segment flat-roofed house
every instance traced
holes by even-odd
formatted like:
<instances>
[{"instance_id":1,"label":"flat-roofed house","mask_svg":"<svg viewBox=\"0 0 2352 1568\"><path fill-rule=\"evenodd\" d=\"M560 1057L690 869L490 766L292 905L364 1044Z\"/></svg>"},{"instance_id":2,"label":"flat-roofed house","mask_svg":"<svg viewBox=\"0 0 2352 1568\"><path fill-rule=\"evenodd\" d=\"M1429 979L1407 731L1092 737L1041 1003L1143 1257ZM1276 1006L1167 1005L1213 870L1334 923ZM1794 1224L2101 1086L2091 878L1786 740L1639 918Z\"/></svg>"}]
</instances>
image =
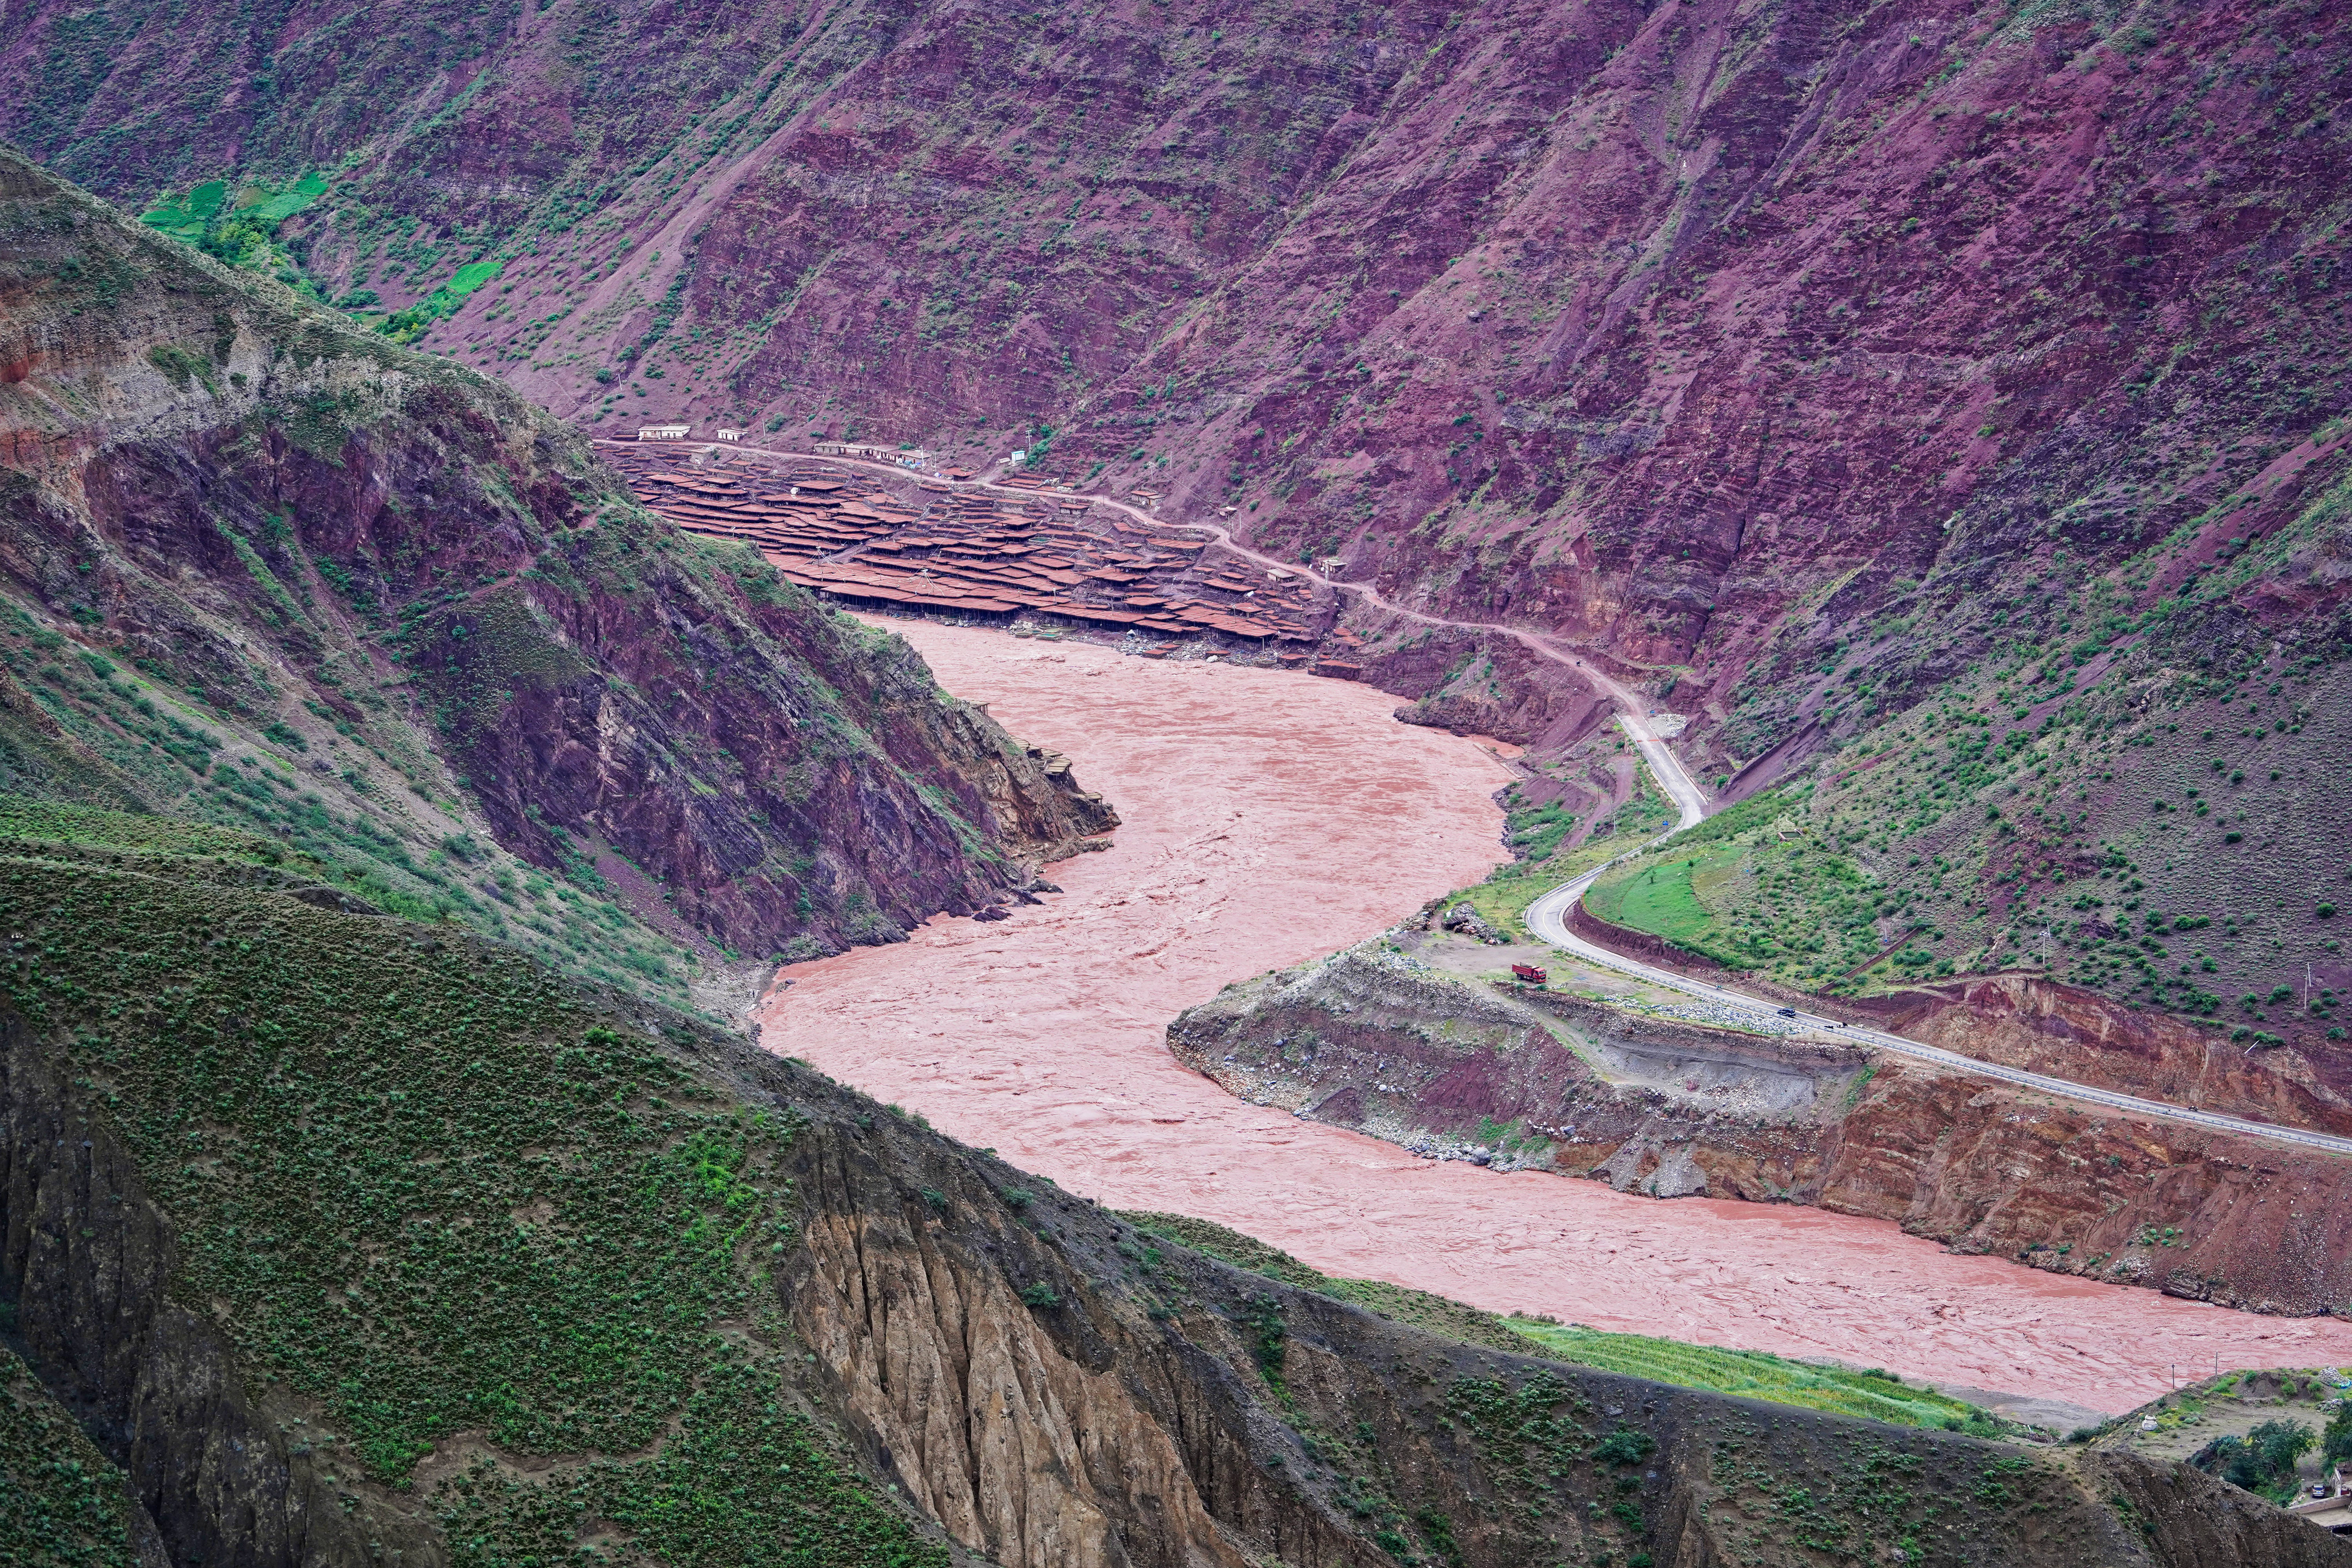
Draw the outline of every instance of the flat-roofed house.
<instances>
[{"instance_id":1,"label":"flat-roofed house","mask_svg":"<svg viewBox=\"0 0 2352 1568\"><path fill-rule=\"evenodd\" d=\"M818 441L813 448L817 454L896 464L902 467L918 468L929 459L929 453L919 448L899 447L879 444L840 441Z\"/></svg>"},{"instance_id":2,"label":"flat-roofed house","mask_svg":"<svg viewBox=\"0 0 2352 1568\"><path fill-rule=\"evenodd\" d=\"M638 440L677 440L686 438L690 429L688 423L642 426L637 432Z\"/></svg>"}]
</instances>

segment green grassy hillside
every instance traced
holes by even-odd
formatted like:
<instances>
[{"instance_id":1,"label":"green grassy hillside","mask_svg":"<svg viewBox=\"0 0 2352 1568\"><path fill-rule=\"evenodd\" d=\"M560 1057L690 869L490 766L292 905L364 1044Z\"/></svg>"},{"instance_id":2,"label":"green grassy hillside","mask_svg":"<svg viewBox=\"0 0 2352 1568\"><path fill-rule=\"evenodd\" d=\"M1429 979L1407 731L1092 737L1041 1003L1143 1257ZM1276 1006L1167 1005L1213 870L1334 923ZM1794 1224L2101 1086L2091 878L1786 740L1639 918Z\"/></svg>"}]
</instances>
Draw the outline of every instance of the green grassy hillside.
<instances>
[{"instance_id":1,"label":"green grassy hillside","mask_svg":"<svg viewBox=\"0 0 2352 1568\"><path fill-rule=\"evenodd\" d=\"M0 1560L16 1568L131 1568L139 1562L134 1510L121 1469L102 1454L10 1350L0 1344ZM14 1329L0 1313L0 1333Z\"/></svg>"},{"instance_id":2,"label":"green grassy hillside","mask_svg":"<svg viewBox=\"0 0 2352 1568\"><path fill-rule=\"evenodd\" d=\"M945 1560L857 1473L794 1394L798 1367L769 1270L793 1240L792 1186L775 1169L795 1130L790 1116L751 1106L678 1053L698 1037L679 1020L668 1040L521 952L458 931L318 908L289 893L236 885L228 868L268 868L299 891L305 858L285 847L193 825L0 802L0 920L11 936L0 984L39 1034L66 1042L79 1088L126 1145L179 1237L178 1291L212 1308L251 1373L308 1412L307 1442L348 1489L408 1492L422 1459L470 1433L429 1500L461 1563L909 1564ZM584 1545L592 1519L619 1529L619 1539Z\"/></svg>"},{"instance_id":3,"label":"green grassy hillside","mask_svg":"<svg viewBox=\"0 0 2352 1568\"><path fill-rule=\"evenodd\" d=\"M2237 1038L2326 1051L2347 1037L2336 1016L2352 979L2338 908L2352 905L2352 871L2341 851L2352 814L2352 619L2335 597L2352 520L2352 482L2337 481L2287 502L2234 489L2120 564L2102 572L2061 552L2039 579L1986 607L1991 630L1980 655L1921 682L1897 674L1941 633L1895 612L1826 663L1816 688L1849 736L1753 807L1779 820L1690 834L1593 889L1590 908L1725 961L1811 988L1865 990L1952 972L2032 969L2132 1004L2229 1028ZM1784 697L1793 667L1778 656L1759 661L1741 690L1759 711ZM2316 431L2299 453L2335 452L2352 435L2340 419ZM1687 879L1691 897L1676 903L1666 890Z\"/></svg>"},{"instance_id":4,"label":"green grassy hillside","mask_svg":"<svg viewBox=\"0 0 2352 1568\"><path fill-rule=\"evenodd\" d=\"M1602 877L1585 897L1585 907L1603 921L1662 937L1679 947L1732 967L1766 972L1774 979L1801 986L1835 985L1849 970L1870 962L1881 951L1880 922L1892 918L1900 927L1905 910L1866 866L1815 829L1811 818L1812 787L1801 784L1770 792L1724 812Z\"/></svg>"},{"instance_id":5,"label":"green grassy hillside","mask_svg":"<svg viewBox=\"0 0 2352 1568\"><path fill-rule=\"evenodd\" d=\"M1514 1317L1507 1321L1511 1329L1564 1360L1646 1379L1906 1426L1936 1427L1988 1436L2006 1430L2006 1426L1979 1408L1879 1372L1853 1372L1797 1362L1766 1352L1730 1350Z\"/></svg>"},{"instance_id":6,"label":"green grassy hillside","mask_svg":"<svg viewBox=\"0 0 2352 1568\"><path fill-rule=\"evenodd\" d=\"M674 1005L735 986L740 963L895 939L942 909L971 913L1027 876L1023 859L1110 816L976 711L944 696L908 647L823 608L745 546L691 538L639 507L576 434L471 372L401 349L249 271L226 269L0 149L0 278L27 348L0 391L0 791L241 827L295 846L378 909L471 929ZM288 221L319 182L278 192L204 189L151 216L165 226Z\"/></svg>"},{"instance_id":7,"label":"green grassy hillside","mask_svg":"<svg viewBox=\"0 0 2352 1568\"><path fill-rule=\"evenodd\" d=\"M1520 1354L1534 1353L1647 1380L1894 1424L1994 1436L2011 1428L1983 1410L1881 1373L1857 1373L1800 1363L1761 1352L1736 1351L1484 1311L1447 1299L1381 1282L1330 1277L1273 1247L1212 1222L1169 1214L1127 1215L1140 1228L1256 1273L1340 1300L1434 1333Z\"/></svg>"},{"instance_id":8,"label":"green grassy hillside","mask_svg":"<svg viewBox=\"0 0 2352 1568\"><path fill-rule=\"evenodd\" d=\"M6 811L28 812L31 799L71 796L103 805L163 808L184 821L262 835L315 858L325 875L380 908L420 920L455 922L534 950L558 965L682 1002L692 955L617 903L592 873L550 874L467 828L465 806L447 794L429 742L367 685L364 659L347 660L335 676L340 688L370 696L360 724L306 715L303 731L236 709L198 682L194 690L156 661L106 654L77 643L16 604L0 605L0 786L25 793ZM9 711L5 696L19 695L19 711Z\"/></svg>"},{"instance_id":9,"label":"green grassy hillside","mask_svg":"<svg viewBox=\"0 0 2352 1568\"><path fill-rule=\"evenodd\" d=\"M2337 762L2352 746L2352 625L2291 643L2271 639L2236 617L2219 596L2258 567L2242 559L2212 589L2116 622L2068 649L2021 636L1927 703L1890 715L1818 759L1801 778L1728 811L1604 879L1586 899L1594 914L1798 987L1857 993L1956 973L2022 968L2231 1031L2240 1039L2320 1047L2347 1037L2336 1017L2352 980L2338 908L2352 907L2352 873L2339 849L2352 814L2352 786ZM2346 492L2330 490L2263 549L2276 570L2329 546L2347 514ZM2095 578L2072 590L2084 618L2104 600Z\"/></svg>"},{"instance_id":10,"label":"green grassy hillside","mask_svg":"<svg viewBox=\"0 0 2352 1568\"><path fill-rule=\"evenodd\" d=\"M1466 900L1489 924L1520 940L1529 940L1524 919L1526 909L1542 893L1633 848L1668 827L1675 819L1675 811L1656 789L1646 770L1635 769L1626 800L1608 811L1575 847L1566 847L1579 824L1561 800L1529 805L1516 784L1506 795L1507 819L1504 841L1513 855L1483 881L1461 890L1449 902ZM1578 762L1607 758L1622 751L1622 743L1606 731L1580 749Z\"/></svg>"}]
</instances>

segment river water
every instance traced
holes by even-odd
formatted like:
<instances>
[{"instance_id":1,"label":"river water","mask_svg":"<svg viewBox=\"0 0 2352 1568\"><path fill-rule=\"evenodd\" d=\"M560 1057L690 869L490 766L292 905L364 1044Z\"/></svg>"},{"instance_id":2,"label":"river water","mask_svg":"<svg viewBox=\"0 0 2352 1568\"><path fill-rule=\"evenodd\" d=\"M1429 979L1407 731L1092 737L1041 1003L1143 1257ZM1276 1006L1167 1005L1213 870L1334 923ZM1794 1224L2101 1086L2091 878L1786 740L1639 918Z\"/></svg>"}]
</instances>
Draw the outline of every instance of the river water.
<instances>
[{"instance_id":1,"label":"river water","mask_svg":"<svg viewBox=\"0 0 2352 1568\"><path fill-rule=\"evenodd\" d=\"M1620 1194L1597 1183L1419 1161L1386 1143L1244 1103L1172 1061L1165 1024L1229 982L1334 951L1384 929L1430 898L1480 878L1499 858L1501 763L1476 742L1393 721L1394 699L1367 687L1293 673L1146 660L1092 645L1023 640L998 632L887 621L927 657L945 689L981 703L1023 740L1065 752L1124 816L1113 847L1048 868L1065 892L995 923L938 917L903 943L793 967L761 1006L764 1043L1111 1207L1189 1213L1257 1237L1334 1275L1386 1279L1483 1306L1696 1342L1886 1366L1905 1376L2122 1412L2166 1389L2168 1369L2352 1363L2352 1323L2258 1316L1949 1253L1892 1225L1800 1207Z\"/></svg>"}]
</instances>

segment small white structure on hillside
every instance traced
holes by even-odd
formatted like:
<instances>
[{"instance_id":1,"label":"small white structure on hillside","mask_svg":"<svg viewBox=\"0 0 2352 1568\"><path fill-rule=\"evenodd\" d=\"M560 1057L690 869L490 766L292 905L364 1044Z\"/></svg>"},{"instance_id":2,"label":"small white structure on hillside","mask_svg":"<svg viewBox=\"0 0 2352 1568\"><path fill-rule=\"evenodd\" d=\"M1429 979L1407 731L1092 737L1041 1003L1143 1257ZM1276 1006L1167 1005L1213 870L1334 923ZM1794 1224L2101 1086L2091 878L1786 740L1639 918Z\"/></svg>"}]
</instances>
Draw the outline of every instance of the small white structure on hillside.
<instances>
[{"instance_id":1,"label":"small white structure on hillside","mask_svg":"<svg viewBox=\"0 0 2352 1568\"><path fill-rule=\"evenodd\" d=\"M929 453L920 448L891 447L878 444L839 441L817 441L814 449L818 455L834 456L895 464L908 468L919 468L929 459Z\"/></svg>"},{"instance_id":2,"label":"small white structure on hillside","mask_svg":"<svg viewBox=\"0 0 2352 1568\"><path fill-rule=\"evenodd\" d=\"M740 441L746 431L738 428L719 427L717 432L717 440L732 443Z\"/></svg>"},{"instance_id":3,"label":"small white structure on hillside","mask_svg":"<svg viewBox=\"0 0 2352 1568\"><path fill-rule=\"evenodd\" d=\"M641 426L636 435L639 440L676 440L687 438L690 428L689 424L681 423Z\"/></svg>"}]
</instances>

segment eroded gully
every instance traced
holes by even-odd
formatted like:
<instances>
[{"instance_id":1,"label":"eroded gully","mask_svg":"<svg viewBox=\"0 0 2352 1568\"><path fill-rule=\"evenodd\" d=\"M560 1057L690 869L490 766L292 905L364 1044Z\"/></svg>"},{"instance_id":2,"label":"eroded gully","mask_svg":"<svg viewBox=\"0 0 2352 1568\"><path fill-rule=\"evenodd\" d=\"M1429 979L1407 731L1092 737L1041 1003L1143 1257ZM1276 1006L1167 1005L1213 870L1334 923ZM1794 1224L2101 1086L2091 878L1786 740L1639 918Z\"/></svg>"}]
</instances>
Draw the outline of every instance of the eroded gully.
<instances>
[{"instance_id":1,"label":"eroded gully","mask_svg":"<svg viewBox=\"0 0 2352 1568\"><path fill-rule=\"evenodd\" d=\"M1111 848L1051 868L1065 892L995 923L940 917L904 943L793 967L761 1005L763 1041L1078 1193L1116 1207L1187 1212L1259 1237L1334 1274L1382 1279L1479 1304L1704 1342L1886 1365L1907 1375L2122 1411L2166 1387L2168 1365L2309 1365L2352 1357L2352 1323L2263 1317L1947 1252L1891 1225L1801 1207L1620 1195L1601 1184L1417 1161L1394 1146L1242 1102L1175 1064L1163 1043L1168 1020L1232 980L1327 952L1382 930L1425 900L1482 876L1496 858L1499 815L1488 799L1507 772L1473 742L1392 721L1393 699L1370 688L1276 671L1142 660L1090 644L1024 641L993 631L890 622L927 657L946 689L980 702L1024 739L1065 752L1126 818Z\"/></svg>"}]
</instances>

